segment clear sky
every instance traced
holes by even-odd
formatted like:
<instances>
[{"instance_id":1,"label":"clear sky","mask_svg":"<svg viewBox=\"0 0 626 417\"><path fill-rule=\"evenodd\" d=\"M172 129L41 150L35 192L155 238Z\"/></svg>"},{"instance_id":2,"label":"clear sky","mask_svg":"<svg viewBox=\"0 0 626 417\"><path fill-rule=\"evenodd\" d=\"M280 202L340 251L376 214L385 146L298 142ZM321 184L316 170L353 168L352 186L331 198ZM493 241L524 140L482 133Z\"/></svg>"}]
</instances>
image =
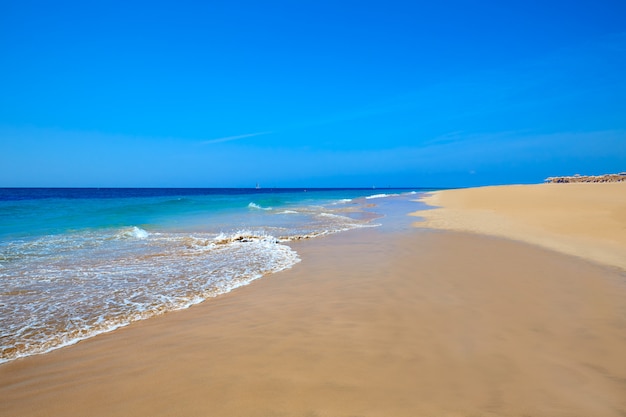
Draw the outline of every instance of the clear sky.
<instances>
[{"instance_id":1,"label":"clear sky","mask_svg":"<svg viewBox=\"0 0 626 417\"><path fill-rule=\"evenodd\" d=\"M626 171L626 1L343 1L339 0L239 1L56 1L0 0L0 186L124 186L253 187L258 181L263 187L366 186L455 186L540 182L549 175L595 174Z\"/></svg>"}]
</instances>

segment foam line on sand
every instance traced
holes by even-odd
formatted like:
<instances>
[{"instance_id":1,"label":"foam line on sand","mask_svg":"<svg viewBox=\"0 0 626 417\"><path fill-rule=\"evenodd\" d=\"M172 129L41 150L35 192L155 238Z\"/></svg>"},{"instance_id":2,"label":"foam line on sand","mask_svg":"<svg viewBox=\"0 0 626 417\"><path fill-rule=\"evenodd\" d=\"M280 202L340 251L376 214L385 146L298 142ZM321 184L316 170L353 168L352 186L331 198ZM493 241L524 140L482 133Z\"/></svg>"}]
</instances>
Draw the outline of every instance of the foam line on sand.
<instances>
[{"instance_id":1,"label":"foam line on sand","mask_svg":"<svg viewBox=\"0 0 626 417\"><path fill-rule=\"evenodd\" d=\"M624 272L520 242L472 234L412 228L408 216L405 229L366 228L324 238L289 243L303 259L291 269L271 275L203 304L144 321L44 355L32 356L0 365L0 416L128 417L203 416L417 417L422 416L463 417L623 417L626 413L626 296Z\"/></svg>"}]
</instances>

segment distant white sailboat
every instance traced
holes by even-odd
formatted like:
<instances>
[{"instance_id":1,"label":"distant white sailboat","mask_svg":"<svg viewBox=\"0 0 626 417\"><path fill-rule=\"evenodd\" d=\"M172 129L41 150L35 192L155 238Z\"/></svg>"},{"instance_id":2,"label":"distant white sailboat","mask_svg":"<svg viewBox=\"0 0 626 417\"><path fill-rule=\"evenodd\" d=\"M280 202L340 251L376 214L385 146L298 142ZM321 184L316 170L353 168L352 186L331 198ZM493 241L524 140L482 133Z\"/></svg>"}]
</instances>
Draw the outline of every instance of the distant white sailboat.
<instances>
[{"instance_id":1,"label":"distant white sailboat","mask_svg":"<svg viewBox=\"0 0 626 417\"><path fill-rule=\"evenodd\" d=\"M259 189L261 188L258 182L256 183L256 187L254 188Z\"/></svg>"}]
</instances>

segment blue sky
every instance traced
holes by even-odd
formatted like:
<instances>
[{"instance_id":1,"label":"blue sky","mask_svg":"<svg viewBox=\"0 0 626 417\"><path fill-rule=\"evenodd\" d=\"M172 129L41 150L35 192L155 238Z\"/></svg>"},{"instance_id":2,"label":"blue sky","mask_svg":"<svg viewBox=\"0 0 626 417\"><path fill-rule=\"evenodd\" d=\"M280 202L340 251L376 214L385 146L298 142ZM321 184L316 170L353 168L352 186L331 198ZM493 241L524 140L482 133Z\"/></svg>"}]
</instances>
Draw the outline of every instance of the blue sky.
<instances>
[{"instance_id":1,"label":"blue sky","mask_svg":"<svg viewBox=\"0 0 626 417\"><path fill-rule=\"evenodd\" d=\"M0 1L0 186L158 186L209 187L296 186L457 186L540 182L547 176L626 171L626 3L622 1L537 2L465 1L291 1L63 2Z\"/></svg>"}]
</instances>

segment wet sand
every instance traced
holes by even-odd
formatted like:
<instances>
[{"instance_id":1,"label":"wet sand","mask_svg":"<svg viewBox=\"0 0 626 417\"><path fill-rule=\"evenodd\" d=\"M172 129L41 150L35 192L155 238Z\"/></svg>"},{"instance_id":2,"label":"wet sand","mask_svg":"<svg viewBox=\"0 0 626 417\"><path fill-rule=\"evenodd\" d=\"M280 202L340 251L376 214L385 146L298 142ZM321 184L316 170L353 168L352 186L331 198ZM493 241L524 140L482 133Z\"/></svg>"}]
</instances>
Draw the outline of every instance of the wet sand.
<instances>
[{"instance_id":1,"label":"wet sand","mask_svg":"<svg viewBox=\"0 0 626 417\"><path fill-rule=\"evenodd\" d=\"M417 416L570 416L624 416L626 412L626 279L623 271L515 241L463 233L431 231L410 227L402 230L367 229L292 244L303 260L290 270L275 274L201 305L136 324L45 355L35 356L0 365L0 416Z\"/></svg>"}]
</instances>

